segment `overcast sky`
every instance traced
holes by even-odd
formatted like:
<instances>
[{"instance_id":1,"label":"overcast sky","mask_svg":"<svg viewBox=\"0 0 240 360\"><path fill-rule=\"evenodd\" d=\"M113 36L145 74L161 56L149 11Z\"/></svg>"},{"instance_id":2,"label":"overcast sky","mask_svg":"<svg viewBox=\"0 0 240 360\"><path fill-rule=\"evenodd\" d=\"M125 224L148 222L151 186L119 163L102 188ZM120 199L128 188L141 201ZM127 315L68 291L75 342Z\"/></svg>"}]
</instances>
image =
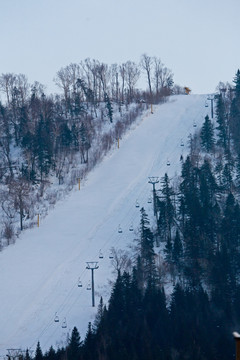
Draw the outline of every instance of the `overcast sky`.
<instances>
[{"instance_id":1,"label":"overcast sky","mask_svg":"<svg viewBox=\"0 0 240 360\"><path fill-rule=\"evenodd\" d=\"M191 87L194 93L213 93L219 81L231 82L237 70L240 66L240 48L239 44L240 30L240 0L60 0L0 0L0 73L24 73L32 84L35 80L47 85L49 91L54 91L53 78L59 69L72 63L76 63L88 57L110 64L115 63L119 64L128 60L139 62L140 58L143 53L161 58L162 62L174 72L174 82L180 85Z\"/></svg>"}]
</instances>

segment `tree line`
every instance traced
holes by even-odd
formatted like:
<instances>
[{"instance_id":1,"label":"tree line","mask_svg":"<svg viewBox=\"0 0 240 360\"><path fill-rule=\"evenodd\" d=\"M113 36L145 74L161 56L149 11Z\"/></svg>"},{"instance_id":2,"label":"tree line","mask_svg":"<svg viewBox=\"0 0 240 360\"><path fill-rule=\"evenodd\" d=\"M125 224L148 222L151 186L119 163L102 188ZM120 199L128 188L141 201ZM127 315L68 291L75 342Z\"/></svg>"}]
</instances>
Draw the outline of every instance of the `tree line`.
<instances>
[{"instance_id":1,"label":"tree line","mask_svg":"<svg viewBox=\"0 0 240 360\"><path fill-rule=\"evenodd\" d=\"M57 200L58 193L47 194L47 190L55 179L69 191L79 178L83 179L86 173L93 168L139 115L144 110L153 102L162 102L173 90L173 76L171 71L162 64L161 60L143 55L140 63L145 64L144 60L149 59L148 75L150 90L144 91L137 89L136 85L144 66L130 61L120 65L107 65L96 60L86 59L78 64L71 64L59 70L54 80L61 93L47 95L45 86L37 82L29 84L26 75L9 73L0 75L0 90L6 102L0 102L0 181L1 187L0 196L2 229L0 243L0 249L14 239L14 235L25 226L33 226L38 211L35 207L44 207L47 213L47 205L41 204L44 195L50 204L54 204Z\"/></svg>"}]
</instances>

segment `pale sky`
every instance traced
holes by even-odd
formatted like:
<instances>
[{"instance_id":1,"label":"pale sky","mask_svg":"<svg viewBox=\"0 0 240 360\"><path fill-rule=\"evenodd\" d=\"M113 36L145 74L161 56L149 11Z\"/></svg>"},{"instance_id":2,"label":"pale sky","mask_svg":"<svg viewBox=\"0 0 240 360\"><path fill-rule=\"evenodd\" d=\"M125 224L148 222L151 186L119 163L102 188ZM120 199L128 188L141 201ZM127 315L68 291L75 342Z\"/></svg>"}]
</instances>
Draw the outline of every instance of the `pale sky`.
<instances>
[{"instance_id":1,"label":"pale sky","mask_svg":"<svg viewBox=\"0 0 240 360\"><path fill-rule=\"evenodd\" d=\"M162 62L174 72L174 83L184 86L189 86L194 93L212 93L220 81L231 82L237 70L240 66L240 48L239 44L240 32L240 0L59 0L0 0L0 73L22 73L26 75L30 83L38 81L47 86L48 92L55 91L53 79L59 69L73 63L77 63L86 58L96 59L109 64L126 62L128 60L138 63L143 53L161 58Z\"/></svg>"}]
</instances>

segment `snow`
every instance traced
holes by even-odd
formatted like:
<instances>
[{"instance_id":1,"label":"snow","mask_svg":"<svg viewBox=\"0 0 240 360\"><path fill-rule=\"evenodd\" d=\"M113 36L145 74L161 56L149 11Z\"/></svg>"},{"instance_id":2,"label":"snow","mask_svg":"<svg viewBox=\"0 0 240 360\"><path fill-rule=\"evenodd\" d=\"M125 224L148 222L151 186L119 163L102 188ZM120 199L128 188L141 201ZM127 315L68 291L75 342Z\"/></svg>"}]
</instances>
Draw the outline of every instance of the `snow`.
<instances>
[{"instance_id":1,"label":"snow","mask_svg":"<svg viewBox=\"0 0 240 360\"><path fill-rule=\"evenodd\" d=\"M0 255L0 302L1 306L0 319L0 356L6 355L8 348L29 348L35 351L37 341L40 341L41 347L45 352L52 344L55 348L66 344L67 335L76 325L83 340L89 322L94 320L100 297L107 303L111 289L109 282L114 276L109 254L112 247L119 249L128 249L129 244L133 244L140 218L139 209L143 206L147 212L152 214L152 204L147 203L153 186L148 183L148 176L156 176L163 177L166 171L171 179L180 171L181 166L180 157L181 153L186 154L188 136L201 126L206 115L210 110L205 108L206 95L181 95L172 97L168 103L153 107L153 114L147 113L137 124L120 142L120 148L113 151L91 172L79 191L77 186L68 197L58 203L45 219L40 219L40 226L23 232L15 244L8 247ZM99 268L94 271L95 287L95 308L91 306L91 291L85 289L91 277L91 271L86 268L86 261L98 261ZM66 317L67 329L60 327ZM59 323L54 322L55 312L59 317ZM80 277L83 287L76 286ZM140 203L140 208L135 208L136 199ZM99 260L100 249L105 257ZM132 224L135 231L128 231ZM118 232L119 224L123 232ZM198 127L193 127L194 121ZM170 166L166 166L169 159ZM185 145L181 146L182 139Z\"/></svg>"}]
</instances>

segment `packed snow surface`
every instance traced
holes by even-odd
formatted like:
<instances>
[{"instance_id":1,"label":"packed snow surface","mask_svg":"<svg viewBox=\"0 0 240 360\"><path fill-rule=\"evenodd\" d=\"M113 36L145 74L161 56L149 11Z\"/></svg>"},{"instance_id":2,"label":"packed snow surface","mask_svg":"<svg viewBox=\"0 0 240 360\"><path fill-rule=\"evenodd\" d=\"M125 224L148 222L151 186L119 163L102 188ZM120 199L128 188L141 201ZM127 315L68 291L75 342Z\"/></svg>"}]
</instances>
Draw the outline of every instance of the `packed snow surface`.
<instances>
[{"instance_id":1,"label":"packed snow surface","mask_svg":"<svg viewBox=\"0 0 240 360\"><path fill-rule=\"evenodd\" d=\"M153 107L153 114L149 113L145 114L120 142L120 148L115 149L91 172L79 191L77 186L66 199L58 203L45 219L40 219L40 226L23 232L15 244L10 246L0 253L0 356L6 355L8 349L18 348L35 350L38 340L45 352L52 344L55 348L66 344L67 335L76 325L80 332L81 338L85 337L88 321L93 323L100 297L107 303L111 289L108 281L114 278L113 269L109 256L111 248L120 249L127 249L129 244L133 244L136 237L140 219L139 208L144 207L148 214L152 214L152 204L147 202L152 193L152 185L148 183L148 176L163 177L166 172L172 179L181 169L180 156L187 154L187 143L189 134L199 130L210 108L205 108L206 95L178 95L170 98L169 102ZM91 270L86 269L86 262L97 261L99 268L94 270L95 290L95 307L92 307L91 291L86 289L91 278ZM59 318L59 322L54 322L55 312ZM100 250L103 255L103 259L98 258ZM65 319L67 328L61 328ZM79 277L83 286L78 288ZM128 231L132 224L135 231ZM122 233L117 232L120 225ZM136 207L136 200L141 207ZM161 184L156 185L157 190ZM183 140L184 146L180 146Z\"/></svg>"}]
</instances>

